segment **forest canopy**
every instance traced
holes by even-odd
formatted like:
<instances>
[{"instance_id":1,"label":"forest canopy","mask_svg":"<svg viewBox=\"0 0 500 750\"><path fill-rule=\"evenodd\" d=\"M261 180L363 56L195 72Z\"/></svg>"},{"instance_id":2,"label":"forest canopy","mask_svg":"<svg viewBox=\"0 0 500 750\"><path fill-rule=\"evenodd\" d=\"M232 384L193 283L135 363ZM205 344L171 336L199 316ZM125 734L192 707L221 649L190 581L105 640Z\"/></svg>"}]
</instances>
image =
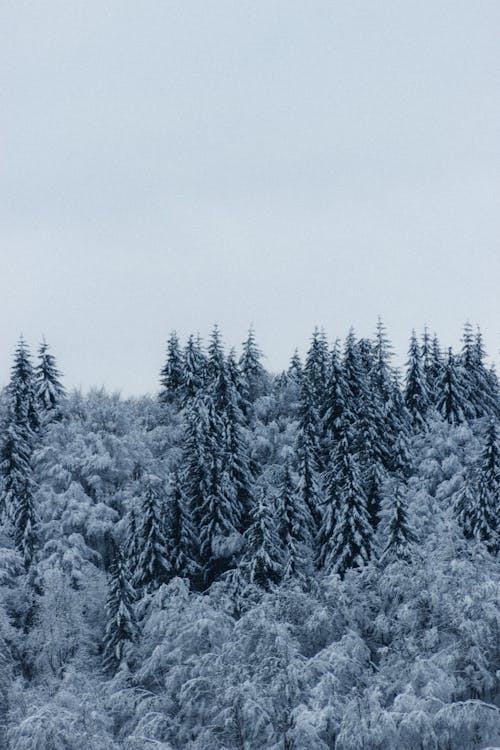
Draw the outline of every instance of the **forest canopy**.
<instances>
[{"instance_id":1,"label":"forest canopy","mask_svg":"<svg viewBox=\"0 0 500 750\"><path fill-rule=\"evenodd\" d=\"M206 344L194 335L182 343L175 332L169 336L157 395L125 399L104 390L67 391L54 356L44 340L33 358L27 343L20 338L0 406L0 747L9 750L260 750L484 750L500 744L500 630L499 609L500 390L495 370L488 366L481 331L466 323L459 352L444 348L436 335L411 333L405 368L395 368L391 343L380 319L371 338L358 338L353 330L331 342L320 328L314 330L304 360L295 351L285 372L268 373L252 328L239 351L227 351L217 326Z\"/></svg>"}]
</instances>

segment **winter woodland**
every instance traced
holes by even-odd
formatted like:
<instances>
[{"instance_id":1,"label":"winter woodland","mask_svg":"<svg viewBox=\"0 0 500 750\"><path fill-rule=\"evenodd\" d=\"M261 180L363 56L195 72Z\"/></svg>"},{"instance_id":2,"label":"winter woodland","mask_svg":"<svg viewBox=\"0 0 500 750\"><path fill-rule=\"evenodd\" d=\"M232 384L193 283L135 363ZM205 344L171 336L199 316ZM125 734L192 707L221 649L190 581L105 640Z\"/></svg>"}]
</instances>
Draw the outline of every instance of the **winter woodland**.
<instances>
[{"instance_id":1,"label":"winter woodland","mask_svg":"<svg viewBox=\"0 0 500 750\"><path fill-rule=\"evenodd\" d=\"M1 394L0 597L0 749L19 750L483 750L500 745L500 636L498 575L500 468L500 400L497 376L487 365L481 332L466 323L458 352L447 348L429 331L411 335L405 369L394 368L392 346L380 320L372 338L360 338L351 330L345 339L330 342L321 330L314 330L305 359L294 353L286 372L268 373L252 329L239 352L227 351L216 327L205 345L196 335L181 342L174 332L169 338L157 396L125 399L102 390L66 391L55 358L45 341L34 356L21 338L14 354L10 382Z\"/></svg>"}]
</instances>

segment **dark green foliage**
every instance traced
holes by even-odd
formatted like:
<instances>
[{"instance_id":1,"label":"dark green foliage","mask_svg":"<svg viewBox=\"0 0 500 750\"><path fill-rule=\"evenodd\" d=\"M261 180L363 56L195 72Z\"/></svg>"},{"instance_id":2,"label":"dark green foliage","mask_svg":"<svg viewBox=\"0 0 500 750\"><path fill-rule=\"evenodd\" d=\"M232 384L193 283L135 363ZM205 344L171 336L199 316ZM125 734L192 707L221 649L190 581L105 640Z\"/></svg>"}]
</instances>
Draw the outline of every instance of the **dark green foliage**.
<instances>
[{"instance_id":1,"label":"dark green foliage","mask_svg":"<svg viewBox=\"0 0 500 750\"><path fill-rule=\"evenodd\" d=\"M135 618L134 607L136 595L130 581L129 573L126 561L119 546L115 545L113 559L109 572L108 595L106 605L106 627L103 642L103 666L106 671L113 672L124 662L132 662L133 649L138 637L138 629Z\"/></svg>"}]
</instances>

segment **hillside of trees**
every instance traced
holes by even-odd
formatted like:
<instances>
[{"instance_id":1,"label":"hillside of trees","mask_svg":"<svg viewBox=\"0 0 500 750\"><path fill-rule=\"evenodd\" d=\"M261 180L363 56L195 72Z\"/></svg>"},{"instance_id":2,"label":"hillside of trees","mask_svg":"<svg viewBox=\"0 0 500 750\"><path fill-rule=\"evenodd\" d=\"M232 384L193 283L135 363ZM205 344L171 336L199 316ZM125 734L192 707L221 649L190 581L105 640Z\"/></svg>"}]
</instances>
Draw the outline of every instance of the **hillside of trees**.
<instances>
[{"instance_id":1,"label":"hillside of trees","mask_svg":"<svg viewBox=\"0 0 500 750\"><path fill-rule=\"evenodd\" d=\"M183 341L170 334L157 395L125 399L101 390L68 392L51 350L44 341L34 356L21 338L14 354L10 380L0 397L0 748L9 750L483 750L500 746L500 624L499 613L500 387L494 370L488 367L481 332L466 323L459 352L446 348L427 331L411 335L405 369L394 368L392 346L380 320L372 338L358 338L352 329L343 340L329 341L323 331L314 330L304 361L295 352L286 372L268 373L252 329L239 351L226 351L216 326L206 344L194 335Z\"/></svg>"}]
</instances>

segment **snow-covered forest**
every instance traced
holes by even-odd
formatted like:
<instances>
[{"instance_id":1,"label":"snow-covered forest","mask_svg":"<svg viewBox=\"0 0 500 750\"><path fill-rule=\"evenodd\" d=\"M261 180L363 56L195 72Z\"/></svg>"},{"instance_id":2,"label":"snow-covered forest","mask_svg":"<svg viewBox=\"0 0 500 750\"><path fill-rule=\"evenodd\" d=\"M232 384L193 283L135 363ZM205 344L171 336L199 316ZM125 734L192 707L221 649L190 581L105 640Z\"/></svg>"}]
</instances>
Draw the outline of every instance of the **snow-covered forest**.
<instances>
[{"instance_id":1,"label":"snow-covered forest","mask_svg":"<svg viewBox=\"0 0 500 750\"><path fill-rule=\"evenodd\" d=\"M487 360L480 331L466 324L460 349L454 352L427 331L411 335L406 366L399 372L382 322L370 340L351 332L340 342L315 329L303 362L296 352L282 374L267 373L253 330L239 351L226 351L217 327L205 344L197 337L169 338L157 396L125 399L102 390L69 392L45 341L34 355L21 339L14 354L10 382L1 394L0 657L0 748L7 750L433 750L481 750L500 745L500 628L498 604L498 511L500 488L499 383Z\"/></svg>"}]
</instances>

